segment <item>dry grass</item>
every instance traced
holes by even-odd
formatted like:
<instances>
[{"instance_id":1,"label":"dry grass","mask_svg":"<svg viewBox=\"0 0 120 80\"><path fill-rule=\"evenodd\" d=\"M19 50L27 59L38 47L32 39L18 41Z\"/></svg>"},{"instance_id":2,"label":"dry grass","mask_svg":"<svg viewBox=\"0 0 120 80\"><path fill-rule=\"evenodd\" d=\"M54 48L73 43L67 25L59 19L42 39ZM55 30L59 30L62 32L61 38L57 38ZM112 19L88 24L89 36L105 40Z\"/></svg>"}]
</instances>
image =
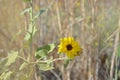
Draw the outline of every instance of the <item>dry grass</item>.
<instances>
[{"instance_id":1,"label":"dry grass","mask_svg":"<svg viewBox=\"0 0 120 80\"><path fill-rule=\"evenodd\" d=\"M115 70L118 69L118 74L120 71L119 72L120 65L115 66L120 61L118 56L116 55L117 49L120 43L119 37L120 25L119 19L120 13L120 4L119 6L120 1L118 0L68 0L34 0L33 3L34 9L36 13L40 10L38 9L48 8L48 11L43 14L37 21L37 28L38 30L33 40L33 54L36 49L36 48L45 44L51 43L54 42L58 42L59 38L67 36L72 36L74 37L80 42L83 49L83 53L79 56L74 59L76 60L71 61L66 68L64 67L63 62L64 61L59 61L55 62L55 70L46 71L46 72L37 71L38 75L33 74L34 77L31 78L31 80L109 80L117 77L116 76ZM7 56L7 53L11 50L18 50L22 47L24 46L24 41L25 31L28 27L29 16L26 13L23 17L23 15L20 15L21 11L29 6L29 4L27 3L22 2L22 0L15 0L11 1L5 0L0 0L0 57L1 59ZM20 54L26 58L27 56L28 49L24 49L24 54ZM52 55L56 58L58 57L57 50L55 50ZM25 71L21 72L20 73L20 74L25 73ZM16 63L20 65L21 62ZM19 66L14 66L15 68ZM115 80L119 80L119 77L118 79Z\"/></svg>"}]
</instances>

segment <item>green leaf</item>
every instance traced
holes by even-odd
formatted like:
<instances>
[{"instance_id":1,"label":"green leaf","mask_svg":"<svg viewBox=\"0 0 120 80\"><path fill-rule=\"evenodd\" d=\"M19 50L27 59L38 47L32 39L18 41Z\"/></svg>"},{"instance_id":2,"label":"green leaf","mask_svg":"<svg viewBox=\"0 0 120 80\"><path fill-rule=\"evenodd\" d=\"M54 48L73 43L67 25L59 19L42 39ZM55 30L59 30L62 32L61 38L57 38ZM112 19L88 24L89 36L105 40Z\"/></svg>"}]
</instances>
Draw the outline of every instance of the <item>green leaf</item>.
<instances>
[{"instance_id":1,"label":"green leaf","mask_svg":"<svg viewBox=\"0 0 120 80\"><path fill-rule=\"evenodd\" d=\"M3 72L0 77L0 80L8 80L11 75L13 72L11 71L7 71L9 72Z\"/></svg>"},{"instance_id":2,"label":"green leaf","mask_svg":"<svg viewBox=\"0 0 120 80\"><path fill-rule=\"evenodd\" d=\"M27 8L21 12L21 15L25 15L24 14L31 11L33 9L30 7L28 8Z\"/></svg>"},{"instance_id":3,"label":"green leaf","mask_svg":"<svg viewBox=\"0 0 120 80\"><path fill-rule=\"evenodd\" d=\"M72 62L72 59L68 59L70 58L64 60L64 67L66 68L68 65L71 60Z\"/></svg>"},{"instance_id":4,"label":"green leaf","mask_svg":"<svg viewBox=\"0 0 120 80\"><path fill-rule=\"evenodd\" d=\"M42 15L42 14L48 10L49 9L42 9L34 16L33 20L37 19L38 17Z\"/></svg>"},{"instance_id":5,"label":"green leaf","mask_svg":"<svg viewBox=\"0 0 120 80\"><path fill-rule=\"evenodd\" d=\"M19 80L29 80L28 73L24 73L26 74L21 74L21 77L20 75Z\"/></svg>"},{"instance_id":6,"label":"green leaf","mask_svg":"<svg viewBox=\"0 0 120 80\"><path fill-rule=\"evenodd\" d=\"M31 35L28 31L25 36L24 40L28 40L27 41L31 38Z\"/></svg>"},{"instance_id":7,"label":"green leaf","mask_svg":"<svg viewBox=\"0 0 120 80\"><path fill-rule=\"evenodd\" d=\"M47 50L47 54L48 53L52 52L55 47L55 44L51 43L53 44L49 44L39 48L36 50L38 51L42 49L46 49Z\"/></svg>"},{"instance_id":8,"label":"green leaf","mask_svg":"<svg viewBox=\"0 0 120 80\"><path fill-rule=\"evenodd\" d=\"M37 30L36 26L35 28L34 26L32 36L34 36Z\"/></svg>"},{"instance_id":9,"label":"green leaf","mask_svg":"<svg viewBox=\"0 0 120 80\"><path fill-rule=\"evenodd\" d=\"M45 58L47 55L47 50L43 49L38 51L37 51L35 55L37 59L38 57L38 59L41 58Z\"/></svg>"},{"instance_id":10,"label":"green leaf","mask_svg":"<svg viewBox=\"0 0 120 80\"><path fill-rule=\"evenodd\" d=\"M19 70L21 70L28 66L28 63L24 62L20 67Z\"/></svg>"},{"instance_id":11,"label":"green leaf","mask_svg":"<svg viewBox=\"0 0 120 80\"><path fill-rule=\"evenodd\" d=\"M40 63L39 66L40 70L41 70L45 71L50 70L55 68L49 64L45 63Z\"/></svg>"},{"instance_id":12,"label":"green leaf","mask_svg":"<svg viewBox=\"0 0 120 80\"><path fill-rule=\"evenodd\" d=\"M30 24L29 23L28 33L30 33L31 34L33 30L33 26Z\"/></svg>"},{"instance_id":13,"label":"green leaf","mask_svg":"<svg viewBox=\"0 0 120 80\"><path fill-rule=\"evenodd\" d=\"M9 53L8 54L7 59L8 57L7 63L4 65L8 66L15 62L16 58L17 58L18 52L16 51L12 51Z\"/></svg>"},{"instance_id":14,"label":"green leaf","mask_svg":"<svg viewBox=\"0 0 120 80\"><path fill-rule=\"evenodd\" d=\"M35 54L36 58L42 58L47 57L47 55L51 52L52 52L55 47L55 44L49 44L42 47L39 47L36 52Z\"/></svg>"},{"instance_id":15,"label":"green leaf","mask_svg":"<svg viewBox=\"0 0 120 80\"><path fill-rule=\"evenodd\" d=\"M31 25L30 25L28 29L28 31L25 36L24 40L28 40L27 41L33 36L34 36L36 31L37 31L36 27L35 27ZM32 35L31 36L31 34L32 34Z\"/></svg>"}]
</instances>

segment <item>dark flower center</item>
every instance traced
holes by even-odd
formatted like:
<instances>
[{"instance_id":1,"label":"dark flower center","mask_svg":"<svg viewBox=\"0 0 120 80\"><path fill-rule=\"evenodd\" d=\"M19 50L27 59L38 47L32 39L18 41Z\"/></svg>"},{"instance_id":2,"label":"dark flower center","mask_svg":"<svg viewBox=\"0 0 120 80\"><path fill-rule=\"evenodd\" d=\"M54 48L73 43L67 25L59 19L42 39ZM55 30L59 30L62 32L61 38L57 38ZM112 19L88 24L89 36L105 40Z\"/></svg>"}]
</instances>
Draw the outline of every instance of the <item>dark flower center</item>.
<instances>
[{"instance_id":1,"label":"dark flower center","mask_svg":"<svg viewBox=\"0 0 120 80\"><path fill-rule=\"evenodd\" d=\"M72 50L72 48L73 48L71 44L69 44L66 46L67 50Z\"/></svg>"}]
</instances>

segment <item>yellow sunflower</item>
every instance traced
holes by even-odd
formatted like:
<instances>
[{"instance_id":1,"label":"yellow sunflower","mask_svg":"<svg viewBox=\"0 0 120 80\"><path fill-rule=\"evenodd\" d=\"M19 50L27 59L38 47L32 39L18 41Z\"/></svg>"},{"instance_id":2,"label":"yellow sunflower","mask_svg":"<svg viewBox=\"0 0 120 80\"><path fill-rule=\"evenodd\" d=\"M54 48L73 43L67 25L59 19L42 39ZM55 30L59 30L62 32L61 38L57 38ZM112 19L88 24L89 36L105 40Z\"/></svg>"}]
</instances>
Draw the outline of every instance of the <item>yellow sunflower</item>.
<instances>
[{"instance_id":1,"label":"yellow sunflower","mask_svg":"<svg viewBox=\"0 0 120 80\"><path fill-rule=\"evenodd\" d=\"M61 38L60 40L60 44L57 46L59 47L58 52L60 53L64 53L69 57L67 58L73 59L74 57L79 55L82 51L82 49L78 42L73 39L75 38L69 37L64 37L66 38Z\"/></svg>"}]
</instances>

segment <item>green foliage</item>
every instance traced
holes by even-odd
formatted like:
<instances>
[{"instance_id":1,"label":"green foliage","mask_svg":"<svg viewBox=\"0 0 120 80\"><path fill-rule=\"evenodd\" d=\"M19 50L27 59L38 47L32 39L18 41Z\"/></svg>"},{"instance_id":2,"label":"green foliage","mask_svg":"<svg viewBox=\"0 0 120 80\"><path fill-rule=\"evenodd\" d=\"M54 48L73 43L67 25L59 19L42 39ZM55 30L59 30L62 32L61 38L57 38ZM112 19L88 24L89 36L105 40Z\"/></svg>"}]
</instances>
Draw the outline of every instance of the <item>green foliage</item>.
<instances>
[{"instance_id":1,"label":"green foliage","mask_svg":"<svg viewBox=\"0 0 120 80\"><path fill-rule=\"evenodd\" d=\"M28 30L27 34L26 34L24 39L28 41L29 40L30 40L33 35L34 37L34 35L37 30L35 26L34 29L31 25Z\"/></svg>"},{"instance_id":2,"label":"green foliage","mask_svg":"<svg viewBox=\"0 0 120 80\"><path fill-rule=\"evenodd\" d=\"M7 56L8 59L6 64L4 65L8 66L15 62L16 59L18 55L18 52L16 51L10 51L12 52L8 53L8 58Z\"/></svg>"},{"instance_id":3,"label":"green foliage","mask_svg":"<svg viewBox=\"0 0 120 80\"><path fill-rule=\"evenodd\" d=\"M46 63L41 63L39 64L38 65L40 69L41 70L45 71L50 70L55 68L50 64Z\"/></svg>"},{"instance_id":4,"label":"green foliage","mask_svg":"<svg viewBox=\"0 0 120 80\"><path fill-rule=\"evenodd\" d=\"M65 59L64 62L64 67L67 67L70 61L72 61L72 59Z\"/></svg>"},{"instance_id":5,"label":"green foliage","mask_svg":"<svg viewBox=\"0 0 120 80\"><path fill-rule=\"evenodd\" d=\"M0 80L9 80L10 75L14 72L11 71L5 71L7 72L3 72L0 77Z\"/></svg>"},{"instance_id":6,"label":"green foliage","mask_svg":"<svg viewBox=\"0 0 120 80\"><path fill-rule=\"evenodd\" d=\"M33 20L35 20L45 12L49 9L42 9L34 16Z\"/></svg>"},{"instance_id":7,"label":"green foliage","mask_svg":"<svg viewBox=\"0 0 120 80\"><path fill-rule=\"evenodd\" d=\"M24 40L28 40L27 41L31 38L31 35L28 31L25 36Z\"/></svg>"},{"instance_id":8,"label":"green foliage","mask_svg":"<svg viewBox=\"0 0 120 80\"><path fill-rule=\"evenodd\" d=\"M42 9L32 18L31 16L32 19L31 24L30 22L29 27L24 39L28 41L29 40L30 40L33 35L34 37L34 35L37 30L37 28L35 26L35 21L40 15L44 13L47 9ZM20 14L26 14L24 13L29 12L29 15L31 14L30 11L31 13L32 9L31 7L26 9Z\"/></svg>"},{"instance_id":9,"label":"green foliage","mask_svg":"<svg viewBox=\"0 0 120 80\"><path fill-rule=\"evenodd\" d=\"M28 8L27 8L21 12L21 15L23 15L28 12L29 13L30 12L32 8L30 7Z\"/></svg>"},{"instance_id":10,"label":"green foliage","mask_svg":"<svg viewBox=\"0 0 120 80\"><path fill-rule=\"evenodd\" d=\"M49 44L42 47L39 47L36 52L35 54L36 58L39 58L37 59L47 57L47 55L51 52L52 52L55 47L55 44Z\"/></svg>"},{"instance_id":11,"label":"green foliage","mask_svg":"<svg viewBox=\"0 0 120 80\"><path fill-rule=\"evenodd\" d=\"M27 67L28 65L29 64L25 62L23 63L22 63L19 69L20 70L21 70Z\"/></svg>"}]
</instances>

